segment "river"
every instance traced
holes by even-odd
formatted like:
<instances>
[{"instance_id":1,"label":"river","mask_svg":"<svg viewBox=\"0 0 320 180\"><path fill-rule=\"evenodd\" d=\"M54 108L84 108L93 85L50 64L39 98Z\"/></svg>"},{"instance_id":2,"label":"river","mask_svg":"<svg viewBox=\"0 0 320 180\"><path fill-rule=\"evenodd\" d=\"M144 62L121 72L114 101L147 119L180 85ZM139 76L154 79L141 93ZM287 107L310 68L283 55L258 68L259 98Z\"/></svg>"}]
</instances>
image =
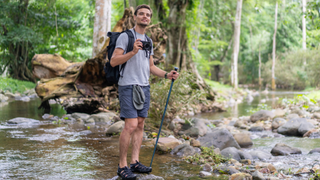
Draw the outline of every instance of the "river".
<instances>
[{"instance_id":1,"label":"river","mask_svg":"<svg viewBox=\"0 0 320 180\"><path fill-rule=\"evenodd\" d=\"M0 105L0 179L106 179L113 178L116 174L118 159L118 137L106 137L104 133L106 129L103 125L88 126L79 123L69 124L53 124L42 119L43 111L37 108L41 101L37 99L29 102L16 101L10 102L6 105ZM305 155L310 150L320 143L319 139L306 139L291 137L273 138L270 132L264 132L268 138L258 138L254 139L254 146L250 149L265 149L270 150L278 142L284 142L291 146L301 148L304 155L285 157L278 157L270 160L285 164L285 167L290 167L300 163L299 167L305 163L316 160L314 156ZM152 174L163 177L165 179L201 179L198 175L200 170L198 166L186 163L180 158L167 154L162 155L156 154L153 163L153 170ZM268 99L265 103L270 106L275 105L279 98L291 98L300 92L291 92L283 91L281 92L270 92L269 95L262 95L256 98L250 103L244 102L229 108L227 112L219 113L206 113L195 116L210 119L220 119L224 117L236 117L252 114L247 110L257 107L261 99ZM41 125L35 126L23 126L19 127L6 125L6 121L16 117L25 117L39 120L43 120ZM147 165L150 163L153 149L144 144L141 150L141 154L140 161ZM66 112L58 105L53 105L51 114L61 116ZM215 179L227 179L226 177L220 176Z\"/></svg>"}]
</instances>

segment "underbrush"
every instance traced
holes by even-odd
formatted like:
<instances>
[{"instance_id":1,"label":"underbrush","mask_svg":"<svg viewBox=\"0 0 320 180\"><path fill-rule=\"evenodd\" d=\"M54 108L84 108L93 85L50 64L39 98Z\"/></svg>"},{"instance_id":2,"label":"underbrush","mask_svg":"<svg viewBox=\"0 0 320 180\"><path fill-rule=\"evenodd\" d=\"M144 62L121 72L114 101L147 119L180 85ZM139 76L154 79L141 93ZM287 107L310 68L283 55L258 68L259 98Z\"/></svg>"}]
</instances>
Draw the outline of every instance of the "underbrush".
<instances>
[{"instance_id":1,"label":"underbrush","mask_svg":"<svg viewBox=\"0 0 320 180\"><path fill-rule=\"evenodd\" d=\"M192 156L188 156L184 158L186 162L200 165L208 163L212 165L223 163L228 161L230 159L225 158L220 154L215 153L214 151L214 147L201 147L201 154L196 154Z\"/></svg>"},{"instance_id":2,"label":"underbrush","mask_svg":"<svg viewBox=\"0 0 320 180\"><path fill-rule=\"evenodd\" d=\"M21 93L22 93L29 89L35 88L36 84L28 81L23 81L15 79L9 78L4 78L0 77L0 89L4 91L8 91L14 93L18 92Z\"/></svg>"}]
</instances>

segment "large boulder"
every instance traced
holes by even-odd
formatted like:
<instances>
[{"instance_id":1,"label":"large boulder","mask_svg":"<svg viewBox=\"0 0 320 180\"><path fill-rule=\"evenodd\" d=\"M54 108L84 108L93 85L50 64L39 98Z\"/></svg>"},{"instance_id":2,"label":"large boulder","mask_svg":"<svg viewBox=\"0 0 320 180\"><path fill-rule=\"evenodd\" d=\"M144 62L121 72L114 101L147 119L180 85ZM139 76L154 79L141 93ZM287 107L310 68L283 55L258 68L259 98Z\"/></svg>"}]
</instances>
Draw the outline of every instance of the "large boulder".
<instances>
[{"instance_id":1,"label":"large boulder","mask_svg":"<svg viewBox=\"0 0 320 180\"><path fill-rule=\"evenodd\" d=\"M193 137L204 136L207 132L207 127L204 122L200 119L199 119L196 118L191 120L192 125L185 125L182 127L182 131L179 132L179 135L184 135L182 134Z\"/></svg>"},{"instance_id":2,"label":"large boulder","mask_svg":"<svg viewBox=\"0 0 320 180\"><path fill-rule=\"evenodd\" d=\"M116 118L116 114L112 112L101 112L103 113L93 114L87 119L90 120L88 119L93 119L95 123L102 123L111 124L112 121L115 116Z\"/></svg>"},{"instance_id":3,"label":"large boulder","mask_svg":"<svg viewBox=\"0 0 320 180\"><path fill-rule=\"evenodd\" d=\"M227 129L223 128L221 129L215 129L213 132L209 133L202 137L198 138L201 144L201 146L209 147L213 146L216 148L220 148L218 149L222 150L228 147L234 147L239 149L240 147L236 140L235 140L233 136Z\"/></svg>"},{"instance_id":4,"label":"large boulder","mask_svg":"<svg viewBox=\"0 0 320 180\"><path fill-rule=\"evenodd\" d=\"M297 114L293 114L295 113L291 114L290 114L286 116L286 119L289 120L296 118L297 118L301 117Z\"/></svg>"},{"instance_id":5,"label":"large boulder","mask_svg":"<svg viewBox=\"0 0 320 180\"><path fill-rule=\"evenodd\" d=\"M156 149L161 151L164 152L169 152L182 143L178 140L174 138L164 137L163 138L159 138L158 143ZM155 138L153 141L153 144L155 144L156 140Z\"/></svg>"},{"instance_id":6,"label":"large boulder","mask_svg":"<svg viewBox=\"0 0 320 180\"><path fill-rule=\"evenodd\" d=\"M122 132L123 129L125 125L125 122L123 121L119 121L113 124L107 129L106 134L108 136L112 135L116 135Z\"/></svg>"},{"instance_id":7,"label":"large boulder","mask_svg":"<svg viewBox=\"0 0 320 180\"><path fill-rule=\"evenodd\" d=\"M227 148L226 148L221 151L221 155L225 157L226 158L231 158L236 160L239 161L242 159L248 159L252 160L253 159L251 155L245 152L239 150L234 147L229 147Z\"/></svg>"},{"instance_id":8,"label":"large boulder","mask_svg":"<svg viewBox=\"0 0 320 180\"><path fill-rule=\"evenodd\" d=\"M272 123L272 127L273 131L274 129L278 129L280 126L284 125L287 121L285 119L281 118L276 118L274 119L273 119Z\"/></svg>"},{"instance_id":9,"label":"large boulder","mask_svg":"<svg viewBox=\"0 0 320 180\"><path fill-rule=\"evenodd\" d=\"M291 147L287 145L282 143L277 143L279 144L276 144L274 148L271 150L271 154L275 156L283 156L293 154L302 154L301 150L297 148Z\"/></svg>"},{"instance_id":10,"label":"large boulder","mask_svg":"<svg viewBox=\"0 0 320 180\"><path fill-rule=\"evenodd\" d=\"M19 117L17 117L13 119L7 121L8 124L17 125L27 125L40 124L40 121L38 120L33 119L29 118Z\"/></svg>"},{"instance_id":11,"label":"large boulder","mask_svg":"<svg viewBox=\"0 0 320 180\"><path fill-rule=\"evenodd\" d=\"M241 148L247 148L252 146L253 144L252 139L251 141L250 134L248 133L236 133L238 134L234 134L234 137L237 142Z\"/></svg>"},{"instance_id":12,"label":"large boulder","mask_svg":"<svg viewBox=\"0 0 320 180\"><path fill-rule=\"evenodd\" d=\"M278 133L281 134L291 136L302 136L308 131L314 128L314 127L311 123L307 122L305 118L295 118L290 120L283 125L278 128ZM299 127L301 126L301 128ZM300 128L300 131L299 129Z\"/></svg>"},{"instance_id":13,"label":"large boulder","mask_svg":"<svg viewBox=\"0 0 320 180\"><path fill-rule=\"evenodd\" d=\"M259 111L250 116L251 123L252 122L256 122L260 120L266 120L271 119L275 117L275 114L271 111L266 110L262 110L260 111Z\"/></svg>"},{"instance_id":14,"label":"large boulder","mask_svg":"<svg viewBox=\"0 0 320 180\"><path fill-rule=\"evenodd\" d=\"M83 121L87 120L90 116L89 114L83 113L73 113L72 116L74 119L79 119L79 118L83 120Z\"/></svg>"},{"instance_id":15,"label":"large boulder","mask_svg":"<svg viewBox=\"0 0 320 180\"><path fill-rule=\"evenodd\" d=\"M308 153L311 154L316 153L320 154L320 148L316 148L312 150Z\"/></svg>"}]
</instances>

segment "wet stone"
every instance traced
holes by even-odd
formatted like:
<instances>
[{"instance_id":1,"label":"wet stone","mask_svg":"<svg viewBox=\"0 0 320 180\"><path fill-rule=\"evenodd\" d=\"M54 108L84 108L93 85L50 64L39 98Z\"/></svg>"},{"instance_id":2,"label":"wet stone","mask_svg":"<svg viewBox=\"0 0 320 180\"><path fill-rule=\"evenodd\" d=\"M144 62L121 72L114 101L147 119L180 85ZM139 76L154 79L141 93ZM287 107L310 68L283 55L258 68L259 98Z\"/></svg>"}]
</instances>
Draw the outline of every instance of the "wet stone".
<instances>
[{"instance_id":1,"label":"wet stone","mask_svg":"<svg viewBox=\"0 0 320 180\"><path fill-rule=\"evenodd\" d=\"M212 176L212 173L205 171L200 171L199 175L201 176L199 177L203 177Z\"/></svg>"},{"instance_id":2,"label":"wet stone","mask_svg":"<svg viewBox=\"0 0 320 180\"><path fill-rule=\"evenodd\" d=\"M39 124L40 122L41 121L29 118L18 117L13 119L12 119L6 122L9 124L17 124L15 125L20 124Z\"/></svg>"},{"instance_id":3,"label":"wet stone","mask_svg":"<svg viewBox=\"0 0 320 180\"><path fill-rule=\"evenodd\" d=\"M318 153L320 154L320 148L316 148L312 150L309 152L309 154Z\"/></svg>"},{"instance_id":4,"label":"wet stone","mask_svg":"<svg viewBox=\"0 0 320 180\"><path fill-rule=\"evenodd\" d=\"M275 156L280 156L294 154L302 154L301 150L297 148L294 148L282 143L277 143L279 144L276 144L274 148L271 150L271 154Z\"/></svg>"}]
</instances>

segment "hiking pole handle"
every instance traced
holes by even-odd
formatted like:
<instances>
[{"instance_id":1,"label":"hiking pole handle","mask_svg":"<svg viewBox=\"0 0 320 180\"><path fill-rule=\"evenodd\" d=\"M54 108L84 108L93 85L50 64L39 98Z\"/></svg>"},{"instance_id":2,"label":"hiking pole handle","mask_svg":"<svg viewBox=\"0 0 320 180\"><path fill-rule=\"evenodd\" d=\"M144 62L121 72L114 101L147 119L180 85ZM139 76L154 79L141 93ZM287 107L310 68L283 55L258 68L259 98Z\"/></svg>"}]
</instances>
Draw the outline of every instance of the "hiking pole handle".
<instances>
[{"instance_id":1,"label":"hiking pole handle","mask_svg":"<svg viewBox=\"0 0 320 180\"><path fill-rule=\"evenodd\" d=\"M174 71L178 71L179 68L178 67L174 67ZM172 82L174 82L174 79L172 77ZM175 74L175 72L172 73Z\"/></svg>"},{"instance_id":2,"label":"hiking pole handle","mask_svg":"<svg viewBox=\"0 0 320 180\"><path fill-rule=\"evenodd\" d=\"M171 84L170 89L168 95L168 97L166 103L165 108L163 113L161 122L158 134L157 133L157 138L155 144L153 153L150 165L151 168L154 157L157 145L161 131L161 130L163 123L167 107L170 97L172 89L173 83L174 83L174 79L173 78ZM177 69L179 68L175 67L175 71L179 70Z\"/></svg>"}]
</instances>

